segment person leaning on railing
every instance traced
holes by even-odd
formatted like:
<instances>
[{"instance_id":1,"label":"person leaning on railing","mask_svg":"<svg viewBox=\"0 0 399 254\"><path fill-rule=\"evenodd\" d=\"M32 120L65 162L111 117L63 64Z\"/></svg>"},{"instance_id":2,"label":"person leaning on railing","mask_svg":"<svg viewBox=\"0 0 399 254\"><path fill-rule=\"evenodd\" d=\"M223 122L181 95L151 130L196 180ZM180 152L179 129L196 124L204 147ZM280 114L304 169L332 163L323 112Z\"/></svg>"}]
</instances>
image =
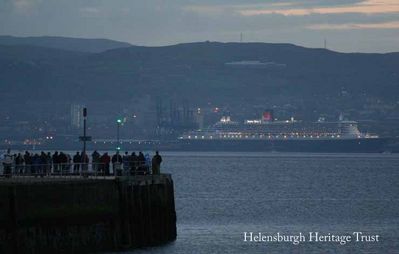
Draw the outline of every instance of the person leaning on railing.
<instances>
[{"instance_id":1,"label":"person leaning on railing","mask_svg":"<svg viewBox=\"0 0 399 254\"><path fill-rule=\"evenodd\" d=\"M157 175L161 174L160 173L160 165L162 161L162 157L160 156L158 151L155 152L157 153L153 156L152 161L152 174Z\"/></svg>"},{"instance_id":2,"label":"person leaning on railing","mask_svg":"<svg viewBox=\"0 0 399 254\"><path fill-rule=\"evenodd\" d=\"M3 174L7 176L5 177L11 177L12 171L12 165L14 161L13 156L11 154L10 149L8 149L6 154L4 155L4 159L3 163L4 169Z\"/></svg>"},{"instance_id":3,"label":"person leaning on railing","mask_svg":"<svg viewBox=\"0 0 399 254\"><path fill-rule=\"evenodd\" d=\"M51 169L52 159L51 154L49 151L46 156L46 174L51 174Z\"/></svg>"},{"instance_id":4,"label":"person leaning on railing","mask_svg":"<svg viewBox=\"0 0 399 254\"><path fill-rule=\"evenodd\" d=\"M123 174L128 174L130 169L130 157L127 151L126 151L122 158L123 172Z\"/></svg>"},{"instance_id":5,"label":"person leaning on railing","mask_svg":"<svg viewBox=\"0 0 399 254\"><path fill-rule=\"evenodd\" d=\"M92 161L93 171L97 172L100 171L100 155L97 151L96 149L92 154Z\"/></svg>"},{"instance_id":6,"label":"person leaning on railing","mask_svg":"<svg viewBox=\"0 0 399 254\"><path fill-rule=\"evenodd\" d=\"M75 152L77 153L73 156L72 160L74 164L73 168L73 172L74 174L78 174L80 172L81 156L79 152Z\"/></svg>"},{"instance_id":7,"label":"person leaning on railing","mask_svg":"<svg viewBox=\"0 0 399 254\"><path fill-rule=\"evenodd\" d=\"M52 155L53 169L54 173L58 173L60 168L59 167L60 160L59 157L58 151L54 151L56 152Z\"/></svg>"},{"instance_id":8,"label":"person leaning on railing","mask_svg":"<svg viewBox=\"0 0 399 254\"><path fill-rule=\"evenodd\" d=\"M25 165L24 169L24 173L26 174L30 174L31 172L32 158L29 152L27 151L25 151L24 158Z\"/></svg>"},{"instance_id":9,"label":"person leaning on railing","mask_svg":"<svg viewBox=\"0 0 399 254\"><path fill-rule=\"evenodd\" d=\"M86 173L88 170L89 158L87 154L88 153L83 153L82 151L81 157L81 161L82 165L81 169L83 170L81 171Z\"/></svg>"},{"instance_id":10,"label":"person leaning on railing","mask_svg":"<svg viewBox=\"0 0 399 254\"><path fill-rule=\"evenodd\" d=\"M122 175L122 170L121 165L122 161L122 157L119 153L119 151L117 151L116 154L113 155L111 160L113 168L113 170L114 174L119 176Z\"/></svg>"},{"instance_id":11,"label":"person leaning on railing","mask_svg":"<svg viewBox=\"0 0 399 254\"><path fill-rule=\"evenodd\" d=\"M15 170L17 174L23 174L23 170L24 168L23 163L24 165L24 159L22 155L20 154L22 153L18 153L15 159Z\"/></svg>"},{"instance_id":12,"label":"person leaning on railing","mask_svg":"<svg viewBox=\"0 0 399 254\"><path fill-rule=\"evenodd\" d=\"M111 159L107 152L105 152L101 157L100 159L101 163L100 165L102 166L102 173L103 171L105 175L110 175L110 163Z\"/></svg>"},{"instance_id":13,"label":"person leaning on railing","mask_svg":"<svg viewBox=\"0 0 399 254\"><path fill-rule=\"evenodd\" d=\"M129 156L129 161L130 173L131 175L135 175L137 170L137 166L138 158L135 152L132 152L130 158Z\"/></svg>"}]
</instances>

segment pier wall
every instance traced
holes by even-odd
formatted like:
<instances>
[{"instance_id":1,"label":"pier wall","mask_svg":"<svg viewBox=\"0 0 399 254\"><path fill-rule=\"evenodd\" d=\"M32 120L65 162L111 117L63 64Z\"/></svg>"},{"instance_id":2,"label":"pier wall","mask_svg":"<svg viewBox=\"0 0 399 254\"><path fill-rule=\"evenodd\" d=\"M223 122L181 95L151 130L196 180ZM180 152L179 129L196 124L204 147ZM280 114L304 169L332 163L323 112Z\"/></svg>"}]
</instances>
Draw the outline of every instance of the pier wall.
<instances>
[{"instance_id":1,"label":"pier wall","mask_svg":"<svg viewBox=\"0 0 399 254\"><path fill-rule=\"evenodd\" d=\"M0 253L82 253L131 249L137 247L152 246L172 241L176 238L176 221L173 182L169 174L159 176L138 176L134 178L98 179L33 179L29 181L18 179L0 180Z\"/></svg>"}]
</instances>

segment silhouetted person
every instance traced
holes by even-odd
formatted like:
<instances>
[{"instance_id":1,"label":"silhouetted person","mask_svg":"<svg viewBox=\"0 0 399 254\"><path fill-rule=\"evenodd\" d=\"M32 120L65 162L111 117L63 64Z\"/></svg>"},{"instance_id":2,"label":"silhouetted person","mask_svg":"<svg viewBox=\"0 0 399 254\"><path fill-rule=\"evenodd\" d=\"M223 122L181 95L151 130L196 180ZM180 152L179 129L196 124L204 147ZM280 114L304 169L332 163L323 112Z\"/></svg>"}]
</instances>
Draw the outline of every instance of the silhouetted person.
<instances>
[{"instance_id":1,"label":"silhouetted person","mask_svg":"<svg viewBox=\"0 0 399 254\"><path fill-rule=\"evenodd\" d=\"M35 175L36 178L40 170L40 162L41 164L40 156L36 153L32 158L32 174Z\"/></svg>"},{"instance_id":2,"label":"silhouetted person","mask_svg":"<svg viewBox=\"0 0 399 254\"><path fill-rule=\"evenodd\" d=\"M122 157L119 153L119 151L117 151L117 153L112 156L112 158L113 170L114 174L121 175L121 169Z\"/></svg>"},{"instance_id":3,"label":"silhouetted person","mask_svg":"<svg viewBox=\"0 0 399 254\"><path fill-rule=\"evenodd\" d=\"M144 157L145 157L144 168L145 174L150 174L151 159L149 154L147 152Z\"/></svg>"},{"instance_id":4,"label":"silhouetted person","mask_svg":"<svg viewBox=\"0 0 399 254\"><path fill-rule=\"evenodd\" d=\"M138 158L136 154L134 153L136 152L132 152L132 153L129 159L130 170L130 174L132 175L136 174L137 168Z\"/></svg>"},{"instance_id":5,"label":"silhouetted person","mask_svg":"<svg viewBox=\"0 0 399 254\"><path fill-rule=\"evenodd\" d=\"M15 159L16 173L21 174L23 173L23 167L24 159L23 157L19 152L17 156Z\"/></svg>"},{"instance_id":6,"label":"silhouetted person","mask_svg":"<svg viewBox=\"0 0 399 254\"><path fill-rule=\"evenodd\" d=\"M60 153L58 157L58 160L61 166L61 171L64 173L66 173L67 168L68 169L67 165L68 167L68 157L65 153L61 152Z\"/></svg>"},{"instance_id":7,"label":"silhouetted person","mask_svg":"<svg viewBox=\"0 0 399 254\"><path fill-rule=\"evenodd\" d=\"M79 173L80 169L80 167L81 159L82 159L80 154L81 153L77 152L76 153L73 157L73 162L74 164L73 171L75 174Z\"/></svg>"},{"instance_id":8,"label":"silhouetted person","mask_svg":"<svg viewBox=\"0 0 399 254\"><path fill-rule=\"evenodd\" d=\"M107 152L105 153L101 156L101 162L103 169L105 175L110 175L110 168L109 170L110 162L110 157Z\"/></svg>"},{"instance_id":9,"label":"silhouetted person","mask_svg":"<svg viewBox=\"0 0 399 254\"><path fill-rule=\"evenodd\" d=\"M130 165L130 157L127 151L126 151L123 157L122 158L123 170L125 173L126 175L126 173L129 169Z\"/></svg>"},{"instance_id":10,"label":"silhouetted person","mask_svg":"<svg viewBox=\"0 0 399 254\"><path fill-rule=\"evenodd\" d=\"M88 153L83 153L83 151L81 155L82 171L87 172L88 170L89 158L87 154Z\"/></svg>"},{"instance_id":11,"label":"silhouetted person","mask_svg":"<svg viewBox=\"0 0 399 254\"><path fill-rule=\"evenodd\" d=\"M72 158L70 154L68 153L69 154L65 154L66 158L65 172L66 171L68 173L70 173L72 168Z\"/></svg>"},{"instance_id":12,"label":"silhouetted person","mask_svg":"<svg viewBox=\"0 0 399 254\"><path fill-rule=\"evenodd\" d=\"M152 161L152 173L155 175L159 175L160 173L160 165L162 161L162 157L160 156L158 151L155 152L157 153L153 156Z\"/></svg>"},{"instance_id":13,"label":"silhouetted person","mask_svg":"<svg viewBox=\"0 0 399 254\"><path fill-rule=\"evenodd\" d=\"M58 151L55 151L55 152L52 157L53 166L54 170L54 172L59 172L60 168L59 167L59 155Z\"/></svg>"},{"instance_id":14,"label":"silhouetted person","mask_svg":"<svg viewBox=\"0 0 399 254\"><path fill-rule=\"evenodd\" d=\"M49 151L46 155L46 172L47 174L51 174L51 165L52 159L51 154Z\"/></svg>"},{"instance_id":15,"label":"silhouetted person","mask_svg":"<svg viewBox=\"0 0 399 254\"><path fill-rule=\"evenodd\" d=\"M92 165L93 171L97 172L98 170L99 172L100 166L99 168L100 159L100 155L96 150L92 153L91 157L92 155Z\"/></svg>"},{"instance_id":16,"label":"silhouetted person","mask_svg":"<svg viewBox=\"0 0 399 254\"><path fill-rule=\"evenodd\" d=\"M145 158L144 154L140 151L138 157L138 168L139 174L144 174L145 172Z\"/></svg>"},{"instance_id":17,"label":"silhouetted person","mask_svg":"<svg viewBox=\"0 0 399 254\"><path fill-rule=\"evenodd\" d=\"M25 174L30 174L31 172L32 158L29 152L27 150L24 155L25 167Z\"/></svg>"},{"instance_id":18,"label":"silhouetted person","mask_svg":"<svg viewBox=\"0 0 399 254\"><path fill-rule=\"evenodd\" d=\"M3 167L4 165L4 170L3 174L7 176L5 177L11 177L12 173L12 165L14 161L14 159L11 153L10 149L7 149L7 153L4 156Z\"/></svg>"},{"instance_id":19,"label":"silhouetted person","mask_svg":"<svg viewBox=\"0 0 399 254\"><path fill-rule=\"evenodd\" d=\"M46 167L47 161L46 154L42 151L40 155L40 173L43 178L43 175L46 174Z\"/></svg>"}]
</instances>

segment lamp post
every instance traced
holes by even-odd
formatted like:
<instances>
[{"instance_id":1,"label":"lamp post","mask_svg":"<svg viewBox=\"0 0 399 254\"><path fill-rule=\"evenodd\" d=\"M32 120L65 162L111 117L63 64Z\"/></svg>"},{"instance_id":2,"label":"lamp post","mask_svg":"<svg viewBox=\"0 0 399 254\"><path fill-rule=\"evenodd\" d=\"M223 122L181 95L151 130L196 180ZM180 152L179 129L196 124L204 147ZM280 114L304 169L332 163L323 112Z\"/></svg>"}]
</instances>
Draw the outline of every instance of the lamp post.
<instances>
[{"instance_id":1,"label":"lamp post","mask_svg":"<svg viewBox=\"0 0 399 254\"><path fill-rule=\"evenodd\" d=\"M117 148L116 148L118 152L120 149L120 126L122 122L122 120L121 119L117 119Z\"/></svg>"},{"instance_id":2,"label":"lamp post","mask_svg":"<svg viewBox=\"0 0 399 254\"><path fill-rule=\"evenodd\" d=\"M116 176L118 175L117 171L119 171L121 166L120 164L119 157L119 152L121 148L120 147L120 126L122 122L122 120L121 119L117 119L117 139L116 156L116 163L114 165L113 172L114 170L114 175Z\"/></svg>"},{"instance_id":3,"label":"lamp post","mask_svg":"<svg viewBox=\"0 0 399 254\"><path fill-rule=\"evenodd\" d=\"M83 161L85 160L86 152L86 147L87 135L86 131L87 133L87 108L85 108L87 107L83 108L83 150L82 155Z\"/></svg>"}]
</instances>

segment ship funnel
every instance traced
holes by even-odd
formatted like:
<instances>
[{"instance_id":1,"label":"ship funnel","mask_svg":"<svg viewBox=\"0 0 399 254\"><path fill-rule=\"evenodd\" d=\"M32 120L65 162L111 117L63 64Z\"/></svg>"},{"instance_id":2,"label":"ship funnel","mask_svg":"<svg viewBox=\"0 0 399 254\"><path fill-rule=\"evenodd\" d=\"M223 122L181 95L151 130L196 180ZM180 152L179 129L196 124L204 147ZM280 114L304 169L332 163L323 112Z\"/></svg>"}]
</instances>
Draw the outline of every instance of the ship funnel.
<instances>
[{"instance_id":1,"label":"ship funnel","mask_svg":"<svg viewBox=\"0 0 399 254\"><path fill-rule=\"evenodd\" d=\"M262 121L265 122L270 122L274 120L273 115L273 111L271 110L266 110L268 111L264 111L262 115Z\"/></svg>"}]
</instances>

